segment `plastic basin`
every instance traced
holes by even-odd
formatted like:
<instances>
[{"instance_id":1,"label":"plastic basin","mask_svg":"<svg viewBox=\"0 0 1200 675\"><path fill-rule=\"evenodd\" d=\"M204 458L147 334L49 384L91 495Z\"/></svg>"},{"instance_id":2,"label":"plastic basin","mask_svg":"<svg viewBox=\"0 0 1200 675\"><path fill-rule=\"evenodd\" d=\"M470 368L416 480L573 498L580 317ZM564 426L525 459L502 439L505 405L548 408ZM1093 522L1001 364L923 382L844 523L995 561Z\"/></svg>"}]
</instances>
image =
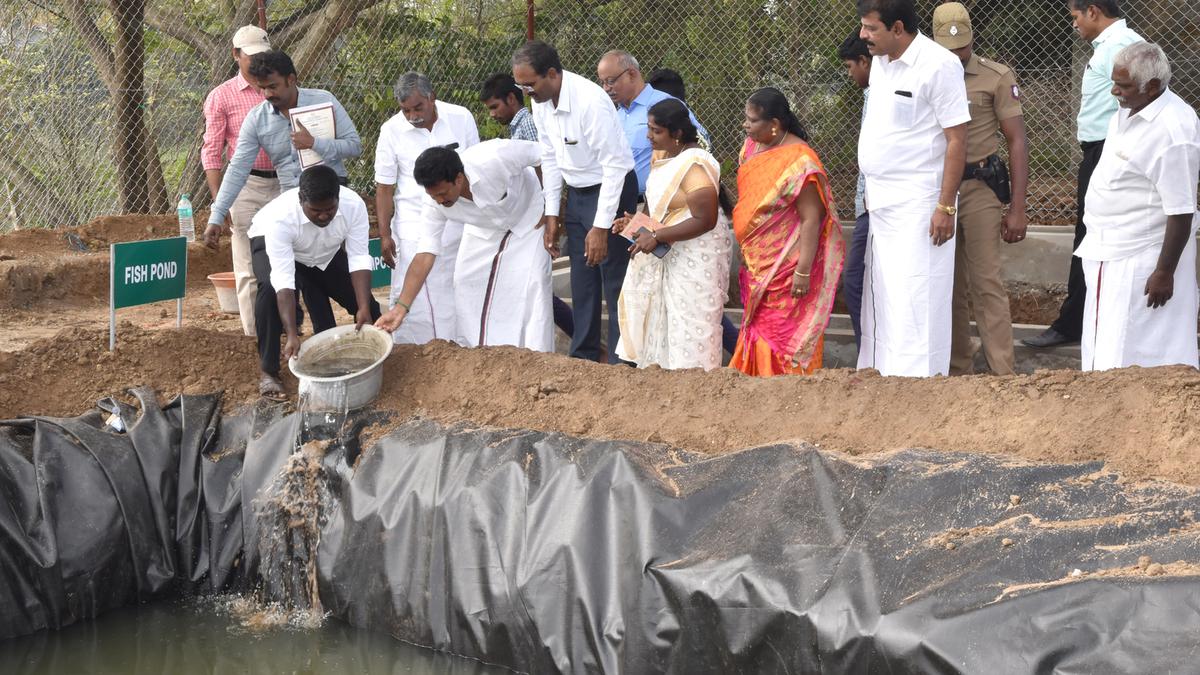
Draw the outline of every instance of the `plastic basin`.
<instances>
[{"instance_id":1,"label":"plastic basin","mask_svg":"<svg viewBox=\"0 0 1200 675\"><path fill-rule=\"evenodd\" d=\"M208 279L213 285L215 289L221 311L234 314L240 313L237 298L235 272L221 272L208 275Z\"/></svg>"},{"instance_id":2,"label":"plastic basin","mask_svg":"<svg viewBox=\"0 0 1200 675\"><path fill-rule=\"evenodd\" d=\"M381 387L384 362L390 354L393 346L391 334L366 324L360 331L351 324L334 327L315 335L303 342L297 355L288 361L288 367L299 380L299 393L309 411L331 411L352 410L365 406L377 397ZM321 377L310 374L312 368L323 361L345 359L365 359L371 359L371 365L352 373L335 377Z\"/></svg>"}]
</instances>

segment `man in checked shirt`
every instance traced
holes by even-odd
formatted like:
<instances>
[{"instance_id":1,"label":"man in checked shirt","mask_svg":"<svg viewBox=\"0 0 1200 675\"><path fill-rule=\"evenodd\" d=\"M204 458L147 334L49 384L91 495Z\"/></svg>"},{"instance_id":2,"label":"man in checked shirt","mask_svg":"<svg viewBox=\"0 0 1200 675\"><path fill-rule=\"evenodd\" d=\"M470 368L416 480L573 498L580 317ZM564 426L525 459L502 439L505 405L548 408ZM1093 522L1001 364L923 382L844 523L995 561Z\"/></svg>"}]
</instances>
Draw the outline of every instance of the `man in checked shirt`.
<instances>
[{"instance_id":1,"label":"man in checked shirt","mask_svg":"<svg viewBox=\"0 0 1200 675\"><path fill-rule=\"evenodd\" d=\"M252 55L271 49L267 32L256 26L248 25L238 29L233 38L232 56L238 67L237 74L212 90L204 102L205 132L201 152L201 160L210 192L215 200L222 181L223 155L229 159L233 156L242 122L252 108L262 103L264 98L248 73ZM246 336L255 336L255 321L254 312L256 284L252 268L247 231L256 212L280 193L280 185L273 165L266 153L260 148L245 185L238 194L225 221L225 233L230 235L240 319Z\"/></svg>"}]
</instances>

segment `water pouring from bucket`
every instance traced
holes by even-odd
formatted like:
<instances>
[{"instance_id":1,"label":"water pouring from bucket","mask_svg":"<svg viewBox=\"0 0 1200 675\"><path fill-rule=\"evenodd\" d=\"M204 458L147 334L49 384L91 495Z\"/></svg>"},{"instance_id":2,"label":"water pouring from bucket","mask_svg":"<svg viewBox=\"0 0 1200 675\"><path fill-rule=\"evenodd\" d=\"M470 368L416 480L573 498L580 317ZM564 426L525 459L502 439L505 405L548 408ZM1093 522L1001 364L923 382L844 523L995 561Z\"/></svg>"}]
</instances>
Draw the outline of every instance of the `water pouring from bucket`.
<instances>
[{"instance_id":1,"label":"water pouring from bucket","mask_svg":"<svg viewBox=\"0 0 1200 675\"><path fill-rule=\"evenodd\" d=\"M321 531L334 505L323 460L334 447L344 446L350 411L366 406L377 397L381 387L383 363L393 349L391 335L370 325L358 329L349 324L318 333L304 343L287 365L300 382L297 412L300 416L293 452L277 476L255 505L259 523L260 584L253 607L262 608L249 613L243 623L282 623L304 627L318 627L325 616L316 585L316 557Z\"/></svg>"},{"instance_id":2,"label":"water pouring from bucket","mask_svg":"<svg viewBox=\"0 0 1200 675\"><path fill-rule=\"evenodd\" d=\"M368 324L357 330L354 325L343 325L319 333L303 343L296 356L289 360L288 367L299 380L299 392L303 407L312 412L353 410L365 406L378 396L382 383L383 363L390 354L393 345L391 335Z\"/></svg>"}]
</instances>

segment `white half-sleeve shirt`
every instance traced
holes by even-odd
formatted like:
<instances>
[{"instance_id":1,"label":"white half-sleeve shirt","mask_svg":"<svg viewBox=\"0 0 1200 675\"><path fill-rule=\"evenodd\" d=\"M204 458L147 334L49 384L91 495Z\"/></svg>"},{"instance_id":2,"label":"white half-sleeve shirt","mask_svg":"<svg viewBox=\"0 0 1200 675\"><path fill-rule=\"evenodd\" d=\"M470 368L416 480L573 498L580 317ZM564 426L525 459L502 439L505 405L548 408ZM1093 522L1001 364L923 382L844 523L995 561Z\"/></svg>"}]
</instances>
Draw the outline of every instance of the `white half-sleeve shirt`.
<instances>
[{"instance_id":1,"label":"white half-sleeve shirt","mask_svg":"<svg viewBox=\"0 0 1200 675\"><path fill-rule=\"evenodd\" d=\"M437 100L435 106L439 115L431 130L415 127L399 112L382 125L376 149L375 164L375 181L380 184L396 186L394 197L394 212L391 224L395 239L416 240L419 236L419 224L424 206L425 191L413 178L413 167L418 156L429 147L457 143L460 150L479 143L478 129L473 115L464 107Z\"/></svg>"},{"instance_id":2,"label":"white half-sleeve shirt","mask_svg":"<svg viewBox=\"0 0 1200 675\"><path fill-rule=\"evenodd\" d=\"M343 185L340 189L338 212L326 227L318 227L305 216L299 200L299 187L284 192L266 205L255 215L247 234L251 238L262 236L271 267L270 282L275 290L290 289L295 290L295 263L324 270L340 249L345 245L350 272L372 269L372 259L368 250L369 226L366 205L358 194Z\"/></svg>"},{"instance_id":3,"label":"white half-sleeve shirt","mask_svg":"<svg viewBox=\"0 0 1200 675\"><path fill-rule=\"evenodd\" d=\"M955 55L919 32L899 60L892 60L886 56L874 56L869 80L870 96L867 100L858 146L859 167L865 178L867 207L870 211L915 200L937 199L941 189L947 143L943 130L971 121L962 64Z\"/></svg>"},{"instance_id":4,"label":"white half-sleeve shirt","mask_svg":"<svg viewBox=\"0 0 1200 675\"><path fill-rule=\"evenodd\" d=\"M541 145L530 141L497 139L484 142L459 152L472 194L471 200L461 196L451 207L445 207L426 196L418 252L441 255L442 234L447 221L463 222L466 233L483 239L497 240L507 231L525 232L537 226L543 211L541 188L534 169L541 161Z\"/></svg>"},{"instance_id":5,"label":"white half-sleeve shirt","mask_svg":"<svg viewBox=\"0 0 1200 675\"><path fill-rule=\"evenodd\" d=\"M1200 119L1193 108L1171 91L1167 91L1133 116L1128 108L1120 108L1110 121L1105 146L1086 193L1084 220L1088 232L1074 254L1085 260L1106 261L1122 259L1154 246L1161 247L1165 237L1167 216L1197 213L1197 182L1200 178ZM1197 220L1193 215L1193 231Z\"/></svg>"}]
</instances>

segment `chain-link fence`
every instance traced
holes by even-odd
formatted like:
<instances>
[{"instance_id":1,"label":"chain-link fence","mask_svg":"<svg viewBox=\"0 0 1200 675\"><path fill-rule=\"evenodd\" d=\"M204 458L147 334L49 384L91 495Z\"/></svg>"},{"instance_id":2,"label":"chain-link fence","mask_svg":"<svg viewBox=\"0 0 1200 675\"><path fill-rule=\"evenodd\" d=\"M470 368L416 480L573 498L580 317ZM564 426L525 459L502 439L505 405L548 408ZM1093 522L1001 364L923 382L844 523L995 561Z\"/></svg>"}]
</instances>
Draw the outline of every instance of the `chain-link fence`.
<instances>
[{"instance_id":1,"label":"chain-link fence","mask_svg":"<svg viewBox=\"0 0 1200 675\"><path fill-rule=\"evenodd\" d=\"M209 200L199 161L203 98L211 88L234 73L229 40L236 27L256 21L257 0L198 3L180 0L11 0L0 7L0 229L79 224L104 213L170 211L180 192L190 192L200 207ZM731 181L742 138L740 126L745 98L758 86L773 85L788 93L831 175L843 218L851 215L861 94L844 73L835 49L857 24L852 0L537 0L536 35L558 46L566 68L593 78L599 56L610 48L624 48L639 58L644 71L668 66L685 76L689 104L714 136L714 150ZM399 0L271 0L264 5L273 43L291 53L301 71L301 85L331 90L347 108L364 141L362 157L348 165L354 187L371 193L374 144L380 125L397 110L390 88L398 74L415 68L431 75L439 97L475 110L483 138L501 135L504 129L488 119L476 93L487 75L507 70L511 52L525 39L527 0L447 0L438 4ZM1015 67L1022 87L1031 153L1030 216L1036 224L1071 224L1074 218L1075 124L1080 74L1090 50L1071 30L1066 0L966 0L975 25L978 52ZM1200 19L1191 0L1140 0L1123 3L1131 27L1166 48L1175 71L1172 88L1189 102L1200 103ZM925 33L937 0L918 0Z\"/></svg>"}]
</instances>

